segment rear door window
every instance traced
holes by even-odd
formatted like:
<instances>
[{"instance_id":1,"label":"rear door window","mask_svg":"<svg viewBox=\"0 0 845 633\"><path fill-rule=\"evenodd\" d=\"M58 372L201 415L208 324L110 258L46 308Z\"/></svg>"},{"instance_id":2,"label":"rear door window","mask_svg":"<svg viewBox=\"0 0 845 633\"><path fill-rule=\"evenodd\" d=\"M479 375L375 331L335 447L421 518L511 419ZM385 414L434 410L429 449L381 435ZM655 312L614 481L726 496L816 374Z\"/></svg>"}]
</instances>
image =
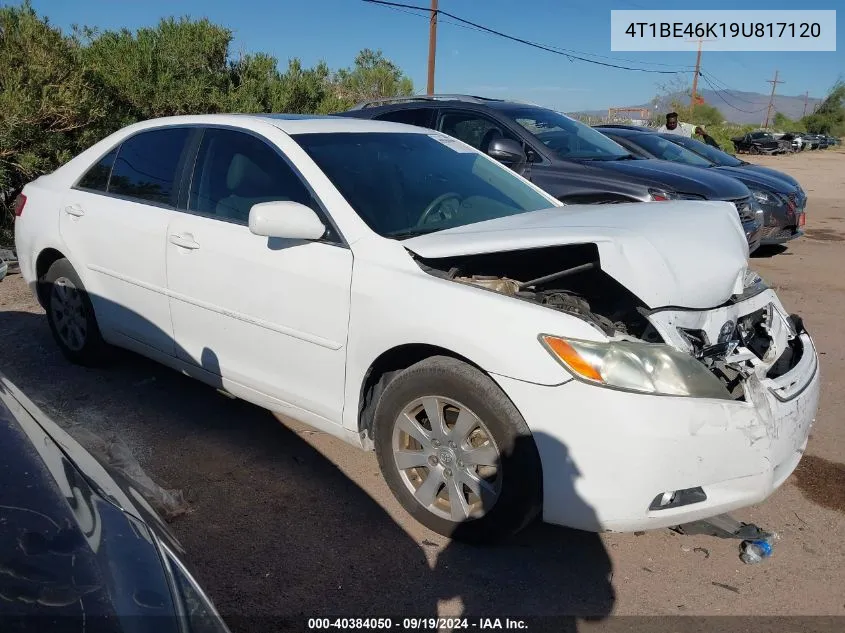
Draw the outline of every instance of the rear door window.
<instances>
[{"instance_id":1,"label":"rear door window","mask_svg":"<svg viewBox=\"0 0 845 633\"><path fill-rule=\"evenodd\" d=\"M187 141L193 130L185 127L152 130L135 135L123 142L114 161L108 186L108 192L114 194L168 206L175 206L178 195L179 181Z\"/></svg>"}]
</instances>

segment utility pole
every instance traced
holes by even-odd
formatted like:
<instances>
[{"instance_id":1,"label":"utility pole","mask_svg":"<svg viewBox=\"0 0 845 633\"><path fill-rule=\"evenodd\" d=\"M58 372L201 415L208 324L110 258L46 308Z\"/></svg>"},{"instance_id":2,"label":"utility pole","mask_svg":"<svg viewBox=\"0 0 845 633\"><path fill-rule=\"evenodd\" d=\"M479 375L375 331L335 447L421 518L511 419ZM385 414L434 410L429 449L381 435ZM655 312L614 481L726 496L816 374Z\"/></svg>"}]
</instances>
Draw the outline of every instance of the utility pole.
<instances>
[{"instance_id":1,"label":"utility pole","mask_svg":"<svg viewBox=\"0 0 845 633\"><path fill-rule=\"evenodd\" d=\"M768 129L773 107L773 102L776 88L777 84L782 83L786 83L783 81L779 81L778 78L779 71L777 69L773 80L766 80L772 84L772 89L769 102L764 128Z\"/></svg>"},{"instance_id":2,"label":"utility pole","mask_svg":"<svg viewBox=\"0 0 845 633\"><path fill-rule=\"evenodd\" d=\"M802 119L804 115L805 117L808 105L808 91L806 91L805 94L804 106L803 110Z\"/></svg>"},{"instance_id":3,"label":"utility pole","mask_svg":"<svg viewBox=\"0 0 845 633\"><path fill-rule=\"evenodd\" d=\"M431 5L431 10L429 36L428 70L427 85L427 95L434 95L435 60L436 56L436 39L438 11L438 0L432 0Z\"/></svg>"},{"instance_id":4,"label":"utility pole","mask_svg":"<svg viewBox=\"0 0 845 633\"><path fill-rule=\"evenodd\" d=\"M708 40L701 38L697 40L698 43L697 56L694 75L690 100L690 106L692 109L696 105L698 81L700 70L702 51L702 44L706 41L713 41L712 39ZM696 40L685 40L691 42Z\"/></svg>"}]
</instances>

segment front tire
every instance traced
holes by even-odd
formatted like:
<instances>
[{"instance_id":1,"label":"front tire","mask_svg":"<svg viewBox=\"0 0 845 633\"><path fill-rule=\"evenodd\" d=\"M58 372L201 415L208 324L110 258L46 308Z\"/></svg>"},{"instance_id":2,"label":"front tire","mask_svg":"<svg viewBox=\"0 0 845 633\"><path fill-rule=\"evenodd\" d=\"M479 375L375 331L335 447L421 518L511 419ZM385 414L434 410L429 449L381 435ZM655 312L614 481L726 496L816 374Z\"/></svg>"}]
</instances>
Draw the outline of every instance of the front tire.
<instances>
[{"instance_id":1,"label":"front tire","mask_svg":"<svg viewBox=\"0 0 845 633\"><path fill-rule=\"evenodd\" d=\"M495 542L516 533L536 516L541 504L542 479L540 459L531 434L520 413L498 386L480 370L453 358L438 356L421 361L396 375L386 387L376 407L374 422L375 449L382 474L395 497L412 516L428 528L442 535L469 542Z\"/></svg>"},{"instance_id":2,"label":"front tire","mask_svg":"<svg viewBox=\"0 0 845 633\"><path fill-rule=\"evenodd\" d=\"M102 337L97 323L92 303L79 276L67 259L59 259L51 265L48 271L39 282L43 285L43 293L49 326L56 342L64 356L70 361L76 364L90 367L103 365L109 360L111 349Z\"/></svg>"}]
</instances>

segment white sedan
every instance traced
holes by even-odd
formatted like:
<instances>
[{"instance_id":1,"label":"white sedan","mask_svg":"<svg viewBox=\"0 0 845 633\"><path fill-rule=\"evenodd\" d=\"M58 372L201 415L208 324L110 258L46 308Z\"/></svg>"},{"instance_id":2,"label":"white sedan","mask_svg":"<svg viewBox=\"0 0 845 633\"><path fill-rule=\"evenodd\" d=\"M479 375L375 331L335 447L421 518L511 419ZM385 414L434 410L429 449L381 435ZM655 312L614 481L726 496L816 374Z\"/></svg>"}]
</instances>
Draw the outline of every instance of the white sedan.
<instances>
[{"instance_id":1,"label":"white sedan","mask_svg":"<svg viewBox=\"0 0 845 633\"><path fill-rule=\"evenodd\" d=\"M383 475L399 502L420 522L442 534L481 542L514 533L540 512L547 522L593 531L653 529L704 518L763 500L797 467L818 407L818 356L800 318L787 313L775 293L747 268L747 245L734 209L729 203L688 201L567 207L496 161L453 138L421 128L337 117L214 115L157 119L129 126L98 143L62 167L27 185L17 204L16 239L21 271L44 307L56 342L70 361L89 365L105 361L113 347L128 348L232 394L376 452ZM518 159L522 148L503 138L496 154Z\"/></svg>"}]
</instances>

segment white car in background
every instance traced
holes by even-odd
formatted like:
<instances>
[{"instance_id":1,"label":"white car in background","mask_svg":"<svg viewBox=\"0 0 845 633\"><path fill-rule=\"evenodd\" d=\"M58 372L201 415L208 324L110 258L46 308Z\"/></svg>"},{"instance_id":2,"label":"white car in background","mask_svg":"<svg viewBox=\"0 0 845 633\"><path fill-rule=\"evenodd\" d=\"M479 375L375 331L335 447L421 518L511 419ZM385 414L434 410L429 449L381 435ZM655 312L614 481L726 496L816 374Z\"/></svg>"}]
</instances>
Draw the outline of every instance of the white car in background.
<instances>
[{"instance_id":1,"label":"white car in background","mask_svg":"<svg viewBox=\"0 0 845 633\"><path fill-rule=\"evenodd\" d=\"M54 172L27 185L18 204L16 239L21 271L44 308L57 343L69 360L88 365L105 360L111 346L128 348L247 400L376 452L381 469L396 498L417 519L440 534L481 542L514 533L540 511L547 522L593 531L652 529L704 518L764 500L799 463L819 401L817 352L800 319L789 315L773 291L747 268L747 246L736 212L729 203L685 201L566 207L514 172L452 137L407 125L330 117L215 115L168 118L134 124L108 137ZM499 154L514 151L504 140Z\"/></svg>"}]
</instances>

